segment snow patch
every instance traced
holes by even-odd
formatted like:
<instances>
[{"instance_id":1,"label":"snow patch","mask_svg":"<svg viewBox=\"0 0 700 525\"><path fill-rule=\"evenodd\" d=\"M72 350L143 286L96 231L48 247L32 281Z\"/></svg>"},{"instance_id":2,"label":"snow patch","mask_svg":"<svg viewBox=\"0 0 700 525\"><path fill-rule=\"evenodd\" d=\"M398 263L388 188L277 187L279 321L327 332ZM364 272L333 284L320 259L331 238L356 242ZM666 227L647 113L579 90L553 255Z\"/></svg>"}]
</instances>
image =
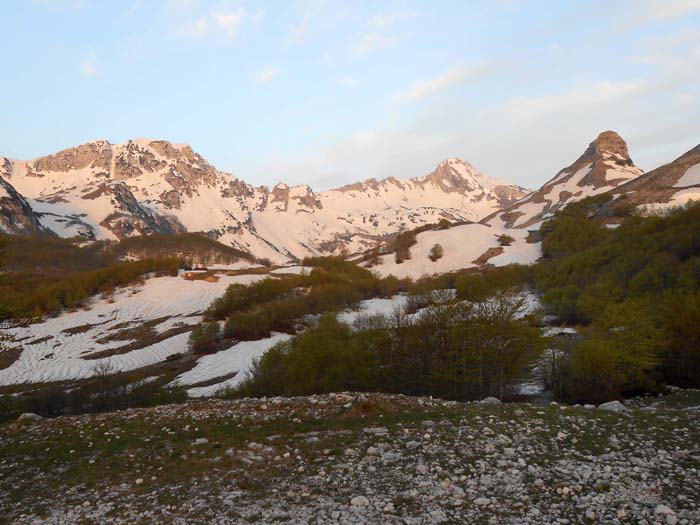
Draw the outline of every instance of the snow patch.
<instances>
[{"instance_id":1,"label":"snow patch","mask_svg":"<svg viewBox=\"0 0 700 525\"><path fill-rule=\"evenodd\" d=\"M700 164L695 164L689 168L673 186L675 188L681 188L689 186L700 185Z\"/></svg>"},{"instance_id":2,"label":"snow patch","mask_svg":"<svg viewBox=\"0 0 700 525\"><path fill-rule=\"evenodd\" d=\"M236 372L235 376L222 382L203 387L190 388L187 393L192 397L199 397L212 395L223 388L234 388L244 380L254 361L259 358L276 344L291 339L289 334L275 334L268 338L255 341L248 341L237 343L228 349L209 355L204 356L200 358L194 368L177 377L173 384L178 385L194 384L214 379Z\"/></svg>"}]
</instances>

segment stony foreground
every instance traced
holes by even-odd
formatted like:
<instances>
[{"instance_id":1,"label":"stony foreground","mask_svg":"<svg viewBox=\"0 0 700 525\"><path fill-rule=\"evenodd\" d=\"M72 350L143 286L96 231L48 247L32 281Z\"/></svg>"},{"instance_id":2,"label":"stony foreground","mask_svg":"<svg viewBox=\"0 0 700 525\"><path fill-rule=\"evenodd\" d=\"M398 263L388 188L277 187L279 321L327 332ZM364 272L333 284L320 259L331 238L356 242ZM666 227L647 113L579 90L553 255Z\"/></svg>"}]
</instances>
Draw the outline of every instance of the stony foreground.
<instances>
[{"instance_id":1,"label":"stony foreground","mask_svg":"<svg viewBox=\"0 0 700 525\"><path fill-rule=\"evenodd\" d=\"M11 423L0 427L0 522L21 523L486 523L520 524L569 523L700 524L700 392L687 391L634 402L629 410L620 412L552 404L543 407L524 404L466 404L400 396L338 394L289 399L207 401L99 415Z\"/></svg>"}]
</instances>

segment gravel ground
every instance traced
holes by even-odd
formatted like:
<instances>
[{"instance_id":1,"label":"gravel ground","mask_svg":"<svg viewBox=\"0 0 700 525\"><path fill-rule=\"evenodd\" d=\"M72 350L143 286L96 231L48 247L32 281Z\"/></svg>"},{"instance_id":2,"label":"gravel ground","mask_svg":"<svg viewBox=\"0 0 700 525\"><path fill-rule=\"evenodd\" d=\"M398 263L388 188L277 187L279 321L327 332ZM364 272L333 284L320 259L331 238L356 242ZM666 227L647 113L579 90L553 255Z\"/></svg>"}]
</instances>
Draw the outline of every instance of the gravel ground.
<instances>
[{"instance_id":1,"label":"gravel ground","mask_svg":"<svg viewBox=\"0 0 700 525\"><path fill-rule=\"evenodd\" d=\"M700 512L700 391L677 391L667 396L641 399L604 409L555 405L456 403L424 398L374 394L335 394L300 398L228 401L214 400L88 416L11 423L0 426L0 522L13 523L372 523L565 524L569 523L652 524L699 524Z\"/></svg>"}]
</instances>

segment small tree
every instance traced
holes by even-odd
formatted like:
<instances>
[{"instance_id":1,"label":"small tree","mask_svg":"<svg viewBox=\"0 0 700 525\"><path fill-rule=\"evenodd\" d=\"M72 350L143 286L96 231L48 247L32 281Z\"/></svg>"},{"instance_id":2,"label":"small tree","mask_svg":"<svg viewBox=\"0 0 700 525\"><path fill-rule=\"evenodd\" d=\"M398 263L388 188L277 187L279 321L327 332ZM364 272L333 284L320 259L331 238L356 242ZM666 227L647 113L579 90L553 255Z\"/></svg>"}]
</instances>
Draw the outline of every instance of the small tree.
<instances>
[{"instance_id":1,"label":"small tree","mask_svg":"<svg viewBox=\"0 0 700 525\"><path fill-rule=\"evenodd\" d=\"M429 259L433 262L434 262L443 257L444 253L444 249L441 245L436 243L431 249L429 255Z\"/></svg>"},{"instance_id":2,"label":"small tree","mask_svg":"<svg viewBox=\"0 0 700 525\"><path fill-rule=\"evenodd\" d=\"M406 231L408 232L403 232L397 235L390 245L395 251L395 260L398 265L411 258L410 247L417 243L415 231Z\"/></svg>"},{"instance_id":3,"label":"small tree","mask_svg":"<svg viewBox=\"0 0 700 525\"><path fill-rule=\"evenodd\" d=\"M218 343L221 337L221 333L219 325L217 322L210 322L206 323L198 323L190 334L189 345L190 349L195 353L206 353L215 350Z\"/></svg>"},{"instance_id":4,"label":"small tree","mask_svg":"<svg viewBox=\"0 0 700 525\"><path fill-rule=\"evenodd\" d=\"M505 247L510 246L515 240L514 238L509 235L505 234L501 234L497 238L499 242L500 246Z\"/></svg>"}]
</instances>

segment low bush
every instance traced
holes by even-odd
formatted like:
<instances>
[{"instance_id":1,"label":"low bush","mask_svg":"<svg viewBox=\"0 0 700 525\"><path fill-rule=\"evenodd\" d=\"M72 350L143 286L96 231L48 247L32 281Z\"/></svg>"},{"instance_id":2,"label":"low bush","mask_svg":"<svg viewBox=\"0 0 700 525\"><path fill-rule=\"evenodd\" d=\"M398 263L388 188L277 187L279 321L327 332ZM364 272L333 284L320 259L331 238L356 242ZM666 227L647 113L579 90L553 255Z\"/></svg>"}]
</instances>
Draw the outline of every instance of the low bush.
<instances>
[{"instance_id":1,"label":"low bush","mask_svg":"<svg viewBox=\"0 0 700 525\"><path fill-rule=\"evenodd\" d=\"M507 247L512 245L512 243L516 240L511 236L506 234L502 234L497 237L498 242L501 247Z\"/></svg>"},{"instance_id":2,"label":"low bush","mask_svg":"<svg viewBox=\"0 0 700 525\"><path fill-rule=\"evenodd\" d=\"M433 262L435 262L444 256L444 248L439 244L435 244L431 249L428 258Z\"/></svg>"},{"instance_id":3,"label":"low bush","mask_svg":"<svg viewBox=\"0 0 700 525\"><path fill-rule=\"evenodd\" d=\"M200 323L196 325L190 334L188 344L191 351L197 354L208 353L216 350L221 339L221 330L218 322L214 321L215 322Z\"/></svg>"}]
</instances>

